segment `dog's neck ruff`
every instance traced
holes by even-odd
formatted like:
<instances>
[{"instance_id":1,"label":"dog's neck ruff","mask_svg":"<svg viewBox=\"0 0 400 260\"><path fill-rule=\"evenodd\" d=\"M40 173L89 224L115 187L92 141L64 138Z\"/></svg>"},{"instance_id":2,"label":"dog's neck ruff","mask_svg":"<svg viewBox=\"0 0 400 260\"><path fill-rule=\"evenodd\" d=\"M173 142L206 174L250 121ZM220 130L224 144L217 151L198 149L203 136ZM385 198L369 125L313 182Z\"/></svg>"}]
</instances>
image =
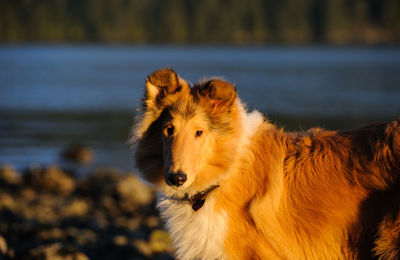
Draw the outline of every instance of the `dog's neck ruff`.
<instances>
[{"instance_id":1,"label":"dog's neck ruff","mask_svg":"<svg viewBox=\"0 0 400 260\"><path fill-rule=\"evenodd\" d=\"M185 197L178 197L174 196L168 197L167 198L174 201L183 202L188 202L192 204L192 209L195 211L199 210L204 204L206 198L205 198L210 192L219 187L219 185L212 185L207 189L199 192L191 196L190 197L187 193L183 196Z\"/></svg>"}]
</instances>

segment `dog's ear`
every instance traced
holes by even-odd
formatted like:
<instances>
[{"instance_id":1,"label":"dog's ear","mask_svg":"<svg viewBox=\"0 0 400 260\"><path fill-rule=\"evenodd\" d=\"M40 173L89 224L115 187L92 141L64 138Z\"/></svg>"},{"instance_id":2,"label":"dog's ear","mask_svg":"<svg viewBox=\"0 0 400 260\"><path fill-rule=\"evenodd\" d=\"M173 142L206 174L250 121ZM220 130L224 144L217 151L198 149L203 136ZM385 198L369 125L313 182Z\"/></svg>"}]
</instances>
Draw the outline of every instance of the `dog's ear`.
<instances>
[{"instance_id":1,"label":"dog's ear","mask_svg":"<svg viewBox=\"0 0 400 260\"><path fill-rule=\"evenodd\" d=\"M201 87L199 92L201 96L205 97L209 106L210 112L220 112L229 111L237 95L236 90L234 86L228 82L219 79L215 79L209 81Z\"/></svg>"},{"instance_id":2,"label":"dog's ear","mask_svg":"<svg viewBox=\"0 0 400 260\"><path fill-rule=\"evenodd\" d=\"M188 85L184 80L180 79L176 73L172 69L166 68L158 70L149 75L146 79L146 85L145 102L147 106L153 105L158 106L164 98L168 95L173 94L178 92L182 89L182 85Z\"/></svg>"}]
</instances>

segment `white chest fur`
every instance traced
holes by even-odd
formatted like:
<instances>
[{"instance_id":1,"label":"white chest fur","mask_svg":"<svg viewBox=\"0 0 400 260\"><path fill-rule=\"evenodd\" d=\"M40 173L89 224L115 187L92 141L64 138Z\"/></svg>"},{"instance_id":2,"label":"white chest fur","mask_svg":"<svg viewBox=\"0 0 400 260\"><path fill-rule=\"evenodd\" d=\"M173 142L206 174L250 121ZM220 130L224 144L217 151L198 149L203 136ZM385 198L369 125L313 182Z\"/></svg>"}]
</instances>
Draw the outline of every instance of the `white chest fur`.
<instances>
[{"instance_id":1,"label":"white chest fur","mask_svg":"<svg viewBox=\"0 0 400 260\"><path fill-rule=\"evenodd\" d=\"M216 213L214 210L215 201L211 198L207 198L203 207L197 211L194 211L188 202L183 202L173 201L160 197L158 204L158 208L160 209L162 218L166 221L166 225L173 240L174 245L177 251L177 259L226 259L223 249L226 227L226 215L223 213Z\"/></svg>"}]
</instances>

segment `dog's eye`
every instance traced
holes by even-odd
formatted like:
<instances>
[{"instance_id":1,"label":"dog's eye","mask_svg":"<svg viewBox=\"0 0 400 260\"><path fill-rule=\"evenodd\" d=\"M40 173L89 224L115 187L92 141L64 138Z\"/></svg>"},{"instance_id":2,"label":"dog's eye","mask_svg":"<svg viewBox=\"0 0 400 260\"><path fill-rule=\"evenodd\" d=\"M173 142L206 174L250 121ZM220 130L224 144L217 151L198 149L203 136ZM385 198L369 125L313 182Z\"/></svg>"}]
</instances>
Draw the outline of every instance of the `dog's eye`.
<instances>
[{"instance_id":1,"label":"dog's eye","mask_svg":"<svg viewBox=\"0 0 400 260\"><path fill-rule=\"evenodd\" d=\"M174 131L174 127L172 126L168 126L165 128L165 132L167 136L169 136L173 135Z\"/></svg>"},{"instance_id":2,"label":"dog's eye","mask_svg":"<svg viewBox=\"0 0 400 260\"><path fill-rule=\"evenodd\" d=\"M197 136L195 137L200 137L203 133L203 131L201 130L197 130L195 134Z\"/></svg>"}]
</instances>

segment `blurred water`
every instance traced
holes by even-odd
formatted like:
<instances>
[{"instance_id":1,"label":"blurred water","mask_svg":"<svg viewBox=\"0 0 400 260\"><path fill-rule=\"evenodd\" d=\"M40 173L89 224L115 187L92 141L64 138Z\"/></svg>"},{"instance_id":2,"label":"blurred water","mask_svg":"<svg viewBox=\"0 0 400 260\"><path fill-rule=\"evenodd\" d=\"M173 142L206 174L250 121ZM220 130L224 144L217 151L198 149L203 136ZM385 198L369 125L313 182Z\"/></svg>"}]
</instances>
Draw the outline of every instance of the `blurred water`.
<instances>
[{"instance_id":1,"label":"blurred water","mask_svg":"<svg viewBox=\"0 0 400 260\"><path fill-rule=\"evenodd\" d=\"M0 51L0 163L9 162L20 168L26 167L32 162L47 164L57 162L60 151L70 142L83 142L93 147L97 155L95 164L113 164L128 170L133 168L131 153L126 143L134 112L143 93L144 78L154 70L167 66L173 68L185 79L194 82L204 77L221 76L235 83L241 97L252 108L256 108L270 116L276 122L294 129L320 125L332 128L346 128L377 120L389 120L400 115L400 48L320 47L169 47L154 46L150 47L92 46L1 46Z\"/></svg>"}]
</instances>

